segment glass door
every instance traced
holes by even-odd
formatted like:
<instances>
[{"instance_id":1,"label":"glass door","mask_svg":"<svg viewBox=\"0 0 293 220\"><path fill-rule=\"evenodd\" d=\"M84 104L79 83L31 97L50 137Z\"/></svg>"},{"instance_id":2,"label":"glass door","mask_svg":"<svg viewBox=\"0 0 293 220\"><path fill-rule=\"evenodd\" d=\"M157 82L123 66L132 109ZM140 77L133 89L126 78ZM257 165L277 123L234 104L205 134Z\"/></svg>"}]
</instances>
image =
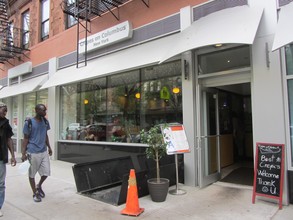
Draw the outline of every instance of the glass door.
<instances>
[{"instance_id":1,"label":"glass door","mask_svg":"<svg viewBox=\"0 0 293 220\"><path fill-rule=\"evenodd\" d=\"M218 98L218 94L216 90L208 89L206 88L201 90L197 99L197 116L198 122L197 129L197 142L199 153L199 186L203 187L219 180L221 176L220 161L220 138L219 119Z\"/></svg>"}]
</instances>

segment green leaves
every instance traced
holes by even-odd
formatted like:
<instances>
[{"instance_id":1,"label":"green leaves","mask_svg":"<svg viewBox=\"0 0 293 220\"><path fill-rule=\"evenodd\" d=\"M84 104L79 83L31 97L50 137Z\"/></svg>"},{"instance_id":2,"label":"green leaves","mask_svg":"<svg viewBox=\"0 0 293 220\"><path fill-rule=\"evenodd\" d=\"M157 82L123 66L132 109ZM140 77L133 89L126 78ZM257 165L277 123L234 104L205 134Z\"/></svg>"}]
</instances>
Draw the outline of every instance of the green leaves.
<instances>
[{"instance_id":1,"label":"green leaves","mask_svg":"<svg viewBox=\"0 0 293 220\"><path fill-rule=\"evenodd\" d=\"M164 135L161 130L161 126L160 125L156 125L152 127L147 131L144 130L144 129L140 132L141 142L146 144L149 146L146 150L146 154L148 158L151 158L157 161L158 160L159 160L166 154L167 148L167 143L164 142ZM164 127L166 126L162 126L162 130Z\"/></svg>"}]
</instances>

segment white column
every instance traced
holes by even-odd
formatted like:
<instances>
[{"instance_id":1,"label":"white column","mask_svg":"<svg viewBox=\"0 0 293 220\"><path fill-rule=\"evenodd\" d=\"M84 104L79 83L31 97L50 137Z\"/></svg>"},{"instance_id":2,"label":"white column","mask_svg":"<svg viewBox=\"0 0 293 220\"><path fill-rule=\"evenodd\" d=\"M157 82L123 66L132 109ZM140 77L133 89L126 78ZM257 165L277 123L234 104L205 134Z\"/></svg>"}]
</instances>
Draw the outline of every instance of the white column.
<instances>
[{"instance_id":1,"label":"white column","mask_svg":"<svg viewBox=\"0 0 293 220\"><path fill-rule=\"evenodd\" d=\"M182 66L182 94L183 116L183 124L185 128L188 141L191 151L190 153L184 153L184 176L185 184L190 186L194 186L198 185L198 174L197 170L198 165L197 160L198 156L194 146L195 140L195 128L196 124L195 119L195 102L194 67L193 57L191 51L182 54L181 58ZM192 21L192 10L190 6L180 9L181 31L185 29L191 25Z\"/></svg>"},{"instance_id":2,"label":"white column","mask_svg":"<svg viewBox=\"0 0 293 220\"><path fill-rule=\"evenodd\" d=\"M50 123L51 128L48 134L52 150L53 150L53 154L52 159L57 159L57 149L58 143L57 143L59 136L59 128L58 124L59 120L59 110L60 112L59 103L59 95L57 89L57 87L49 87L48 90L48 109L47 113L48 115L48 119ZM55 57L56 58L51 58L49 61L49 77L56 73L57 69L57 58Z\"/></svg>"}]
</instances>

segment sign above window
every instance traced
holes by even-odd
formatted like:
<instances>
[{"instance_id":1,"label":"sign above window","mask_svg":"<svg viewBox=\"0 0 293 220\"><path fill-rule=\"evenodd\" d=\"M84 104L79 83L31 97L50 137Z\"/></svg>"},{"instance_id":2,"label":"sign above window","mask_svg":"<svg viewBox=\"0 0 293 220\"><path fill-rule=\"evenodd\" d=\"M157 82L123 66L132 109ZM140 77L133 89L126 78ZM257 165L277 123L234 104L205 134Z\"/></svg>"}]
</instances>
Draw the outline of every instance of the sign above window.
<instances>
[{"instance_id":1,"label":"sign above window","mask_svg":"<svg viewBox=\"0 0 293 220\"><path fill-rule=\"evenodd\" d=\"M132 27L129 21L124 22L110 28L104 30L88 37L83 39L79 41L79 53L85 53L85 44L87 41L87 52L102 48L103 47L108 46L112 44L117 43L124 40L132 38Z\"/></svg>"}]
</instances>

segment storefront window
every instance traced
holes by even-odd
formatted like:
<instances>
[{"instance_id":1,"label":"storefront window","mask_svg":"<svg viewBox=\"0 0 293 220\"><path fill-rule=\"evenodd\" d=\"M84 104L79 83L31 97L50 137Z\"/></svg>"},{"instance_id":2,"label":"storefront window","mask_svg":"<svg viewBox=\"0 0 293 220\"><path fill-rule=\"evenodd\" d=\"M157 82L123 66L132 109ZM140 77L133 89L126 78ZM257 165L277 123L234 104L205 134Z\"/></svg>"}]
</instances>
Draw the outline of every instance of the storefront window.
<instances>
[{"instance_id":1,"label":"storefront window","mask_svg":"<svg viewBox=\"0 0 293 220\"><path fill-rule=\"evenodd\" d=\"M35 113L36 94L37 93L28 93L30 94L25 94L24 97L24 119L25 119L29 118L34 117Z\"/></svg>"},{"instance_id":2,"label":"storefront window","mask_svg":"<svg viewBox=\"0 0 293 220\"><path fill-rule=\"evenodd\" d=\"M13 130L14 136L12 137L17 138L18 134L17 135L18 119L18 99L17 97L13 97L12 100L12 120L11 125Z\"/></svg>"},{"instance_id":3,"label":"storefront window","mask_svg":"<svg viewBox=\"0 0 293 220\"><path fill-rule=\"evenodd\" d=\"M163 123L182 123L182 103L181 70L180 62L176 62L168 64L152 67L142 69L142 74L141 117L141 128L147 128L156 124Z\"/></svg>"},{"instance_id":4,"label":"storefront window","mask_svg":"<svg viewBox=\"0 0 293 220\"><path fill-rule=\"evenodd\" d=\"M140 75L138 70L129 72L109 77L108 90L108 113L107 117L109 122L107 128L107 140L115 142L130 142L138 134L140 121Z\"/></svg>"},{"instance_id":5,"label":"storefront window","mask_svg":"<svg viewBox=\"0 0 293 220\"><path fill-rule=\"evenodd\" d=\"M62 118L63 118L61 126L61 139L74 140L95 140L106 141L106 135L105 131L106 127L106 78L101 78L99 79L91 80L80 83L63 86L61 88L61 96Z\"/></svg>"},{"instance_id":6,"label":"storefront window","mask_svg":"<svg viewBox=\"0 0 293 220\"><path fill-rule=\"evenodd\" d=\"M36 104L45 104L43 105L48 106L48 90L41 90L43 91L39 91L36 93L37 97Z\"/></svg>"},{"instance_id":7,"label":"storefront window","mask_svg":"<svg viewBox=\"0 0 293 220\"><path fill-rule=\"evenodd\" d=\"M77 116L77 110L78 110L77 106L79 106L80 102L80 94L78 94L78 86L81 84L70 84L72 85L62 86L61 89L61 116L63 120L61 122L61 129L62 133L61 134L61 138L64 139L72 140L74 135L75 140L76 138L77 140L77 130L80 130L80 123L76 120L79 120Z\"/></svg>"},{"instance_id":8,"label":"storefront window","mask_svg":"<svg viewBox=\"0 0 293 220\"><path fill-rule=\"evenodd\" d=\"M291 162L293 165L293 80L290 75L293 75L293 44L285 46L286 64L286 72L289 77L291 77L287 80L288 92L288 102L289 108L290 126L290 130L291 148Z\"/></svg>"},{"instance_id":9,"label":"storefront window","mask_svg":"<svg viewBox=\"0 0 293 220\"><path fill-rule=\"evenodd\" d=\"M293 44L289 45L288 44L285 48L286 58L286 65L287 75L293 75Z\"/></svg>"},{"instance_id":10,"label":"storefront window","mask_svg":"<svg viewBox=\"0 0 293 220\"><path fill-rule=\"evenodd\" d=\"M139 142L139 133L140 129L148 127L158 123L171 122L175 122L182 123L182 98L181 75L181 63L178 61L158 66L155 66L123 73L106 77L68 85L61 87L61 107L62 111L61 118L61 139L74 140L122 142Z\"/></svg>"},{"instance_id":11,"label":"storefront window","mask_svg":"<svg viewBox=\"0 0 293 220\"><path fill-rule=\"evenodd\" d=\"M225 50L222 50L210 53L204 54L199 56L199 74L205 74L218 72L247 67L250 67L250 47L248 46L240 46L242 47L238 47Z\"/></svg>"},{"instance_id":12,"label":"storefront window","mask_svg":"<svg viewBox=\"0 0 293 220\"><path fill-rule=\"evenodd\" d=\"M41 91L29 93L24 95L24 117L25 119L30 118L35 116L35 106L38 104L45 104L43 105L47 106L48 95L48 91L47 90L43 90Z\"/></svg>"},{"instance_id":13,"label":"storefront window","mask_svg":"<svg viewBox=\"0 0 293 220\"><path fill-rule=\"evenodd\" d=\"M293 80L288 80L288 94L289 110L290 124L290 128L291 150L291 161L293 164Z\"/></svg>"}]
</instances>

